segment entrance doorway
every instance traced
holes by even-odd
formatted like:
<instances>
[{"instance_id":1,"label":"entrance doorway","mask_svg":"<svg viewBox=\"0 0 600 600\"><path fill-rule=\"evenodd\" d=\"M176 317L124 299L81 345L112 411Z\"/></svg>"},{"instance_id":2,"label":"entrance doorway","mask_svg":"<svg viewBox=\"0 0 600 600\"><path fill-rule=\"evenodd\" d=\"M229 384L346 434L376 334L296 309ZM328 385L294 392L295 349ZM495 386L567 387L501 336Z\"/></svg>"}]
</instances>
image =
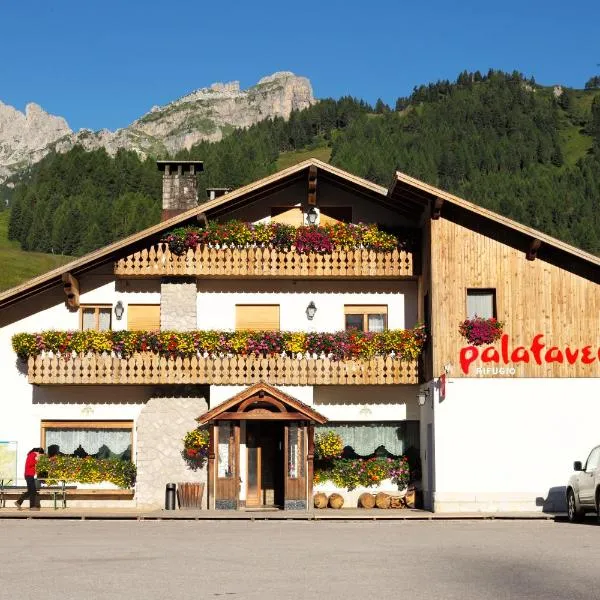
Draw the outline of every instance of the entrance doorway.
<instances>
[{"instance_id":1,"label":"entrance doorway","mask_svg":"<svg viewBox=\"0 0 600 600\"><path fill-rule=\"evenodd\" d=\"M271 421L246 421L247 476L246 507L284 507L284 423Z\"/></svg>"},{"instance_id":2,"label":"entrance doorway","mask_svg":"<svg viewBox=\"0 0 600 600\"><path fill-rule=\"evenodd\" d=\"M198 418L198 423L209 427L209 446L207 471L208 503L210 509L234 509L242 507L278 507L288 510L306 510L312 497L314 446L314 423L323 424L328 420L311 407L264 382L258 382L217 406Z\"/></svg>"}]
</instances>

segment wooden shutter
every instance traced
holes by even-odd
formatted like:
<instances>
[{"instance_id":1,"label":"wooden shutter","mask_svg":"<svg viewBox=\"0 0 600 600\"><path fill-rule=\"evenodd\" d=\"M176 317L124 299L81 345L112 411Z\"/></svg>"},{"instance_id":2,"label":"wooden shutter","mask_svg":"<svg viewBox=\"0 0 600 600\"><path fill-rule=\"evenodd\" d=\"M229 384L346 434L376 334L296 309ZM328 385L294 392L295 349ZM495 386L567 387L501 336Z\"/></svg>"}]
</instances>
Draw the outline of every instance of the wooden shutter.
<instances>
[{"instance_id":1,"label":"wooden shutter","mask_svg":"<svg viewBox=\"0 0 600 600\"><path fill-rule=\"evenodd\" d=\"M142 330L153 331L160 330L160 305L143 305L129 304L127 310L127 324L129 330Z\"/></svg>"},{"instance_id":2,"label":"wooden shutter","mask_svg":"<svg viewBox=\"0 0 600 600\"><path fill-rule=\"evenodd\" d=\"M280 207L271 207L271 221L274 222L290 225L297 227L304 225L304 219L301 207L285 206Z\"/></svg>"},{"instance_id":3,"label":"wooden shutter","mask_svg":"<svg viewBox=\"0 0 600 600\"><path fill-rule=\"evenodd\" d=\"M236 330L250 330L257 331L261 330L272 331L278 331L280 327L280 309L279 305L236 305Z\"/></svg>"}]
</instances>

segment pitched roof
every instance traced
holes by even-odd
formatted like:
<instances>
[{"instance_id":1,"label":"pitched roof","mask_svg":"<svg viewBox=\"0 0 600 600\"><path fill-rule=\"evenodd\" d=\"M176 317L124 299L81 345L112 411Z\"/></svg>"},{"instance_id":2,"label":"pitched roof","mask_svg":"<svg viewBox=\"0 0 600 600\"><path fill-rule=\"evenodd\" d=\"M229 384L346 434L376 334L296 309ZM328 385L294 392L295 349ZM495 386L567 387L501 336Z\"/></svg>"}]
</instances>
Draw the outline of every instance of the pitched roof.
<instances>
[{"instance_id":1,"label":"pitched roof","mask_svg":"<svg viewBox=\"0 0 600 600\"><path fill-rule=\"evenodd\" d=\"M400 172L396 173L389 190L374 183L316 159L311 158L302 162L199 205L181 214L104 247L8 290L0 294L0 309L4 307L62 283L61 278L64 273L79 274L111 261L141 246L146 239L153 239L176 226L196 219L201 213L213 218L241 205L257 201L273 191L303 177L311 166L317 167L319 174L338 184L352 189L372 201L416 218L438 197L448 204L442 211L444 217L465 219L467 215L492 223L496 230L510 231L521 238L521 243L525 244L533 239L537 239L544 243L540 256L556 262L565 268L570 268L570 261L577 261L581 273L588 278L600 282L600 258L526 226Z\"/></svg>"},{"instance_id":2,"label":"pitched roof","mask_svg":"<svg viewBox=\"0 0 600 600\"><path fill-rule=\"evenodd\" d=\"M201 204L183 213L106 246L10 289L0 293L0 308L6 306L57 285L62 285L61 278L64 273L79 274L116 259L137 246L145 239L158 237L163 233L187 221L194 220L198 215L210 213L216 216L220 207L238 206L244 203L256 201L272 191L302 177L305 171L311 166L315 166L324 174L357 190L383 204L387 204L387 189L316 159L310 159L225 194L213 200Z\"/></svg>"},{"instance_id":3,"label":"pitched roof","mask_svg":"<svg viewBox=\"0 0 600 600\"><path fill-rule=\"evenodd\" d=\"M271 396L296 412L303 414L307 420L315 421L320 424L327 422L327 418L322 415L311 407L292 396L288 395L277 388L263 381L254 384L247 388L220 404L201 416L197 419L200 425L206 424L231 408L258 393L263 392Z\"/></svg>"},{"instance_id":4,"label":"pitched roof","mask_svg":"<svg viewBox=\"0 0 600 600\"><path fill-rule=\"evenodd\" d=\"M532 228L428 184L399 171L397 171L388 193L389 198L394 201L407 204L418 213L422 214L427 210L432 208L438 198L441 202L441 216L482 232L484 235L495 236L507 243L510 238L511 245L516 245L526 251L533 240L538 240L542 243L537 255L542 259L577 273L593 281L600 282L600 257L594 255Z\"/></svg>"}]
</instances>

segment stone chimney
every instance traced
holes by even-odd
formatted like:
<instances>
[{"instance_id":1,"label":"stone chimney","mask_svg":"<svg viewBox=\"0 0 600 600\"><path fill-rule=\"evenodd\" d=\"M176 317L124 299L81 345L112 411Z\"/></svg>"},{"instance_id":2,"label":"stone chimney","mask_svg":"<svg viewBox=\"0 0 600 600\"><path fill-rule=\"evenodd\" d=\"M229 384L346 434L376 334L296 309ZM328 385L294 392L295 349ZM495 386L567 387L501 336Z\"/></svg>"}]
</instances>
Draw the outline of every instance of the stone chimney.
<instances>
[{"instance_id":1,"label":"stone chimney","mask_svg":"<svg viewBox=\"0 0 600 600\"><path fill-rule=\"evenodd\" d=\"M164 221L193 208L198 205L198 199L196 175L203 170L203 161L159 160L156 164L163 175L162 214L160 220Z\"/></svg>"},{"instance_id":2,"label":"stone chimney","mask_svg":"<svg viewBox=\"0 0 600 600\"><path fill-rule=\"evenodd\" d=\"M225 187L219 188L215 187L216 188L207 188L206 191L209 200L213 200L225 194L230 192L232 188L229 188Z\"/></svg>"}]
</instances>

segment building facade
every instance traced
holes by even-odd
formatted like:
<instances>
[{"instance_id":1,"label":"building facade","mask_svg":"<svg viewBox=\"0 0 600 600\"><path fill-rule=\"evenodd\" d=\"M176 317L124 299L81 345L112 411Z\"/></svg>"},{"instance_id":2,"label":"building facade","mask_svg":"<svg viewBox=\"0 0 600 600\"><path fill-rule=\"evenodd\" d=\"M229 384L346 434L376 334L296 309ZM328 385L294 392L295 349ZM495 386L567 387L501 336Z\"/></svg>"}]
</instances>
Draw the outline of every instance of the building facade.
<instances>
[{"instance_id":1,"label":"building facade","mask_svg":"<svg viewBox=\"0 0 600 600\"><path fill-rule=\"evenodd\" d=\"M204 507L224 509L276 506L291 509L307 509L316 490L339 491L349 506L356 505L357 491L316 480L315 434L332 431L343 439L345 456L357 458L410 456L411 474L422 491L425 507L438 511L558 509L571 464L599 442L593 424L600 416L599 259L397 172L389 190L315 160L311 160L197 206L189 202L200 163L162 162L166 221L0 295L0 355L5 393L0 412L0 438L17 448L16 474L21 473L28 448L41 445L62 455L110 457L136 464L136 486L80 485L73 495L75 504L161 507L168 482L205 482ZM302 334L304 340L328 333L340 345L336 332L361 330L369 341L388 332L409 338L423 323L428 336L419 356L369 350L341 359L330 347L308 352L268 348L249 353L203 347L185 355L156 348L133 352L97 347L95 351L34 351L19 359L13 347L13 336L55 330L198 332L224 332L270 331ZM401 246L387 251L340 246L315 252L259 244L207 243L178 251L166 241L175 228L234 220L256 224L309 225L372 223L395 231ZM503 324L501 337L490 344L473 345L458 332L461 322L474 316L496 318ZM184 435L200 425L210 433L206 461L194 466L182 455ZM398 490L388 479L372 489Z\"/></svg>"}]
</instances>

